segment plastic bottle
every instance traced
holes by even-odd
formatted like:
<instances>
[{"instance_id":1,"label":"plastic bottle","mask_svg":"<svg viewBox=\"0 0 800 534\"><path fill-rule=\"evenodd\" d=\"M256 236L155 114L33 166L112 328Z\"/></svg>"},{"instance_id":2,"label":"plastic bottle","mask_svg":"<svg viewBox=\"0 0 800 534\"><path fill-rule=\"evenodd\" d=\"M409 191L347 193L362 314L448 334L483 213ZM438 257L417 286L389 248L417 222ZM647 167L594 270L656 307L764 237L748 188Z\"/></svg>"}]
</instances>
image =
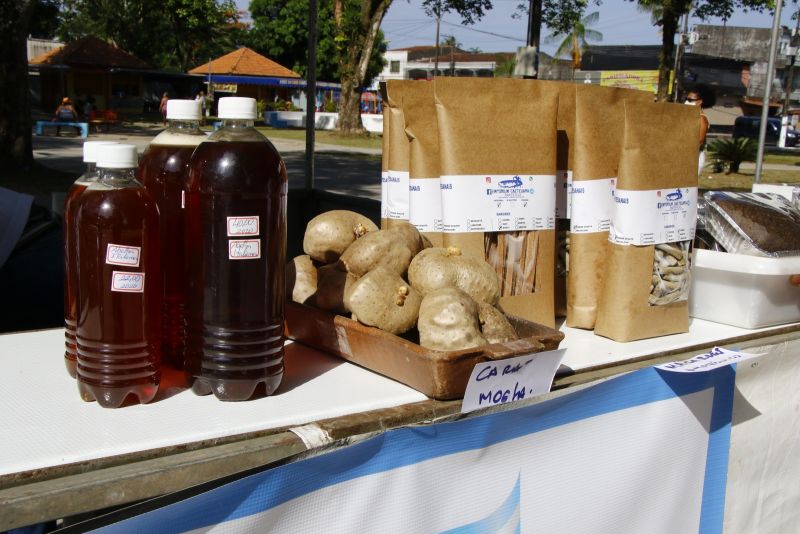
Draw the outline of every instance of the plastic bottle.
<instances>
[{"instance_id":1,"label":"plastic bottle","mask_svg":"<svg viewBox=\"0 0 800 534\"><path fill-rule=\"evenodd\" d=\"M136 178L137 154L135 146L121 144L98 147L97 163L99 179L90 185L75 201L76 221L78 232L78 263L77 380L80 394L85 401L97 400L102 407L120 407L130 394L143 403L149 402L156 394L160 379L159 361L161 318L159 219L156 204Z\"/></svg>"},{"instance_id":2,"label":"plastic bottle","mask_svg":"<svg viewBox=\"0 0 800 534\"><path fill-rule=\"evenodd\" d=\"M286 211L287 177L284 163L273 145L253 127L256 111L255 99L230 97L219 99L219 115L223 122L222 127L199 145L192 156L186 193L185 222L187 277L187 330L186 365L193 379L192 390L200 396L213 392L219 400L246 400L262 392L266 395L272 394L279 386L283 373L284 266L286 257Z\"/></svg>"},{"instance_id":3,"label":"plastic bottle","mask_svg":"<svg viewBox=\"0 0 800 534\"><path fill-rule=\"evenodd\" d=\"M96 161L97 148L101 145L118 144L110 141L86 141L83 146L83 161L86 165L86 171L73 184L68 191L65 199L64 214L64 312L65 334L65 348L64 359L67 370L71 377L76 378L76 365L77 351L75 338L76 334L77 312L77 231L74 219L73 203L76 198L81 195L90 184L97 180Z\"/></svg>"},{"instance_id":4,"label":"plastic bottle","mask_svg":"<svg viewBox=\"0 0 800 534\"><path fill-rule=\"evenodd\" d=\"M184 324L185 294L185 268L183 254L183 196L189 160L195 148L207 136L199 127L201 118L200 102L195 100L168 100L167 105L168 128L155 137L143 155L140 164L141 181L158 206L160 217L161 266L162 274L162 329L161 350L162 362L170 365L177 369L183 369L185 335Z\"/></svg>"}]
</instances>

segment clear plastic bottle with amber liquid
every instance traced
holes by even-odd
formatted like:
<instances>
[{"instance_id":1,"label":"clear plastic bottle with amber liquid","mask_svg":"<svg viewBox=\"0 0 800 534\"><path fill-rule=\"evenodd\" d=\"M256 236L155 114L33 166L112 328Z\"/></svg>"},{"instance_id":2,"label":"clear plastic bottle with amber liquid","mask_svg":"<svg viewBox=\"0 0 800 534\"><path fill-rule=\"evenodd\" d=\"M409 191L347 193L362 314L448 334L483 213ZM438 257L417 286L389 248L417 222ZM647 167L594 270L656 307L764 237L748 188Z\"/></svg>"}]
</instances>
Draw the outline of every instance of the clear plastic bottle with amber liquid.
<instances>
[{"instance_id":1,"label":"clear plastic bottle with amber liquid","mask_svg":"<svg viewBox=\"0 0 800 534\"><path fill-rule=\"evenodd\" d=\"M206 138L206 134L200 129L201 111L199 101L174 99L167 102L167 112L168 128L155 137L143 154L140 164L140 179L158 206L160 217L162 312L162 328L161 351L162 362L178 369L184 369L185 274L183 247L184 226L183 215L184 186L187 180L188 164L191 156L198 144Z\"/></svg>"},{"instance_id":2,"label":"clear plastic bottle with amber liquid","mask_svg":"<svg viewBox=\"0 0 800 534\"><path fill-rule=\"evenodd\" d=\"M97 400L102 407L120 407L130 396L145 404L156 396L160 378L161 285L159 235L159 216L156 204L136 177L137 153L135 146L121 144L98 147L98 180L90 185L75 201L78 247L77 381L81 397L88 401Z\"/></svg>"},{"instance_id":3,"label":"clear plastic bottle with amber liquid","mask_svg":"<svg viewBox=\"0 0 800 534\"><path fill-rule=\"evenodd\" d=\"M280 384L283 374L284 267L286 256L286 217L287 177L284 163L274 146L253 127L256 111L255 99L231 97L219 100L219 117L223 120L222 127L198 146L191 158L185 205L185 254L187 269L187 330L186 365L193 379L192 390L200 395L213 393L220 400L233 401L246 400L255 396L272 394Z\"/></svg>"},{"instance_id":4,"label":"clear plastic bottle with amber liquid","mask_svg":"<svg viewBox=\"0 0 800 534\"><path fill-rule=\"evenodd\" d=\"M73 207L75 199L83 193L87 187L99 179L96 167L97 148L102 145L117 144L110 141L86 141L83 146L83 160L86 165L86 171L73 184L69 189L66 196L64 208L64 298L65 348L64 359L67 370L71 377L76 378L77 352L76 342L77 310L77 230L75 222L75 211Z\"/></svg>"}]
</instances>

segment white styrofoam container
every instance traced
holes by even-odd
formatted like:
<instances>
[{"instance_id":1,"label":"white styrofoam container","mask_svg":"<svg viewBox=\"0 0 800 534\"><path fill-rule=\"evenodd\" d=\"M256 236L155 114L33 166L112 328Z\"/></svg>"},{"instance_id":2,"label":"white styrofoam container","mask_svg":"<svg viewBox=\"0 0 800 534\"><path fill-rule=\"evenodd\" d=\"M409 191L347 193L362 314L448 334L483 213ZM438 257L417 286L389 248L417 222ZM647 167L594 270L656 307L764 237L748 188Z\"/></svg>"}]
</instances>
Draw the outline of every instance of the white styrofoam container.
<instances>
[{"instance_id":1,"label":"white styrofoam container","mask_svg":"<svg viewBox=\"0 0 800 534\"><path fill-rule=\"evenodd\" d=\"M800 288L791 284L789 279L792 274L800 274L800 256L776 258L749 256L708 250L695 249L692 266L692 284L689 296L689 313L692 317L749 329L800 321Z\"/></svg>"}]
</instances>

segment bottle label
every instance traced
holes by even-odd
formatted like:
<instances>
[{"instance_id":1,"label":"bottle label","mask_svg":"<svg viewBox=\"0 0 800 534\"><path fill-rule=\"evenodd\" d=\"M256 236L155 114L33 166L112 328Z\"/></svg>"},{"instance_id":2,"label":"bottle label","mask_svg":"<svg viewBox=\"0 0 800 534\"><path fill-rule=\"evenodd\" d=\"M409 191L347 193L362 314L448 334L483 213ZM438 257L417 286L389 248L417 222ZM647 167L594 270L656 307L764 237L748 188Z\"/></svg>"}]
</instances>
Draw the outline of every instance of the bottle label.
<instances>
[{"instance_id":1,"label":"bottle label","mask_svg":"<svg viewBox=\"0 0 800 534\"><path fill-rule=\"evenodd\" d=\"M244 236L255 236L259 235L259 216L243 216L238 217L227 217L227 235L231 237Z\"/></svg>"},{"instance_id":2,"label":"bottle label","mask_svg":"<svg viewBox=\"0 0 800 534\"><path fill-rule=\"evenodd\" d=\"M140 293L144 292L144 285L145 273L128 272L112 271L112 280L111 291L121 292Z\"/></svg>"},{"instance_id":3,"label":"bottle label","mask_svg":"<svg viewBox=\"0 0 800 534\"><path fill-rule=\"evenodd\" d=\"M137 267L139 267L141 247L119 245L109 243L107 247L106 264Z\"/></svg>"},{"instance_id":4,"label":"bottle label","mask_svg":"<svg viewBox=\"0 0 800 534\"><path fill-rule=\"evenodd\" d=\"M248 240L229 240L229 259L234 260L258 259L261 257L260 240L258 239L252 239Z\"/></svg>"}]
</instances>

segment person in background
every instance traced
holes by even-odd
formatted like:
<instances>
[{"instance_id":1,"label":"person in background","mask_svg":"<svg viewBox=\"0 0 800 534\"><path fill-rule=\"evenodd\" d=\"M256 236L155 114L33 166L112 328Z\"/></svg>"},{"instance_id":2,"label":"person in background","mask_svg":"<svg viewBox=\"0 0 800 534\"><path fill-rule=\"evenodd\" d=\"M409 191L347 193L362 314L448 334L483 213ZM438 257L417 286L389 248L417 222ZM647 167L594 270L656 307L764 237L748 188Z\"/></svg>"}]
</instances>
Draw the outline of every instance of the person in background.
<instances>
[{"instance_id":1,"label":"person in background","mask_svg":"<svg viewBox=\"0 0 800 534\"><path fill-rule=\"evenodd\" d=\"M200 124L203 125L205 124L206 110L207 103L204 91L200 91L197 96L195 100L200 101L201 105L201 120Z\"/></svg>"},{"instance_id":2,"label":"person in background","mask_svg":"<svg viewBox=\"0 0 800 534\"><path fill-rule=\"evenodd\" d=\"M699 149L698 174L702 171L705 165L705 156L706 138L709 126L709 120L702 110L710 108L714 106L716 102L716 95L714 89L710 86L704 84L700 84L688 90L684 103L688 105L695 105L701 108L699 136Z\"/></svg>"},{"instance_id":3,"label":"person in background","mask_svg":"<svg viewBox=\"0 0 800 534\"><path fill-rule=\"evenodd\" d=\"M69 97L64 97L61 103L55 111L54 115L53 122L74 122L78 120L78 113L74 106L73 106ZM57 126L57 136L60 135L61 126ZM80 127L76 127L76 128L80 136L81 131Z\"/></svg>"},{"instance_id":4,"label":"person in background","mask_svg":"<svg viewBox=\"0 0 800 534\"><path fill-rule=\"evenodd\" d=\"M163 125L167 125L167 103L169 99L169 96L167 92L164 92L161 99L159 107L160 112L162 117L162 121Z\"/></svg>"}]
</instances>

